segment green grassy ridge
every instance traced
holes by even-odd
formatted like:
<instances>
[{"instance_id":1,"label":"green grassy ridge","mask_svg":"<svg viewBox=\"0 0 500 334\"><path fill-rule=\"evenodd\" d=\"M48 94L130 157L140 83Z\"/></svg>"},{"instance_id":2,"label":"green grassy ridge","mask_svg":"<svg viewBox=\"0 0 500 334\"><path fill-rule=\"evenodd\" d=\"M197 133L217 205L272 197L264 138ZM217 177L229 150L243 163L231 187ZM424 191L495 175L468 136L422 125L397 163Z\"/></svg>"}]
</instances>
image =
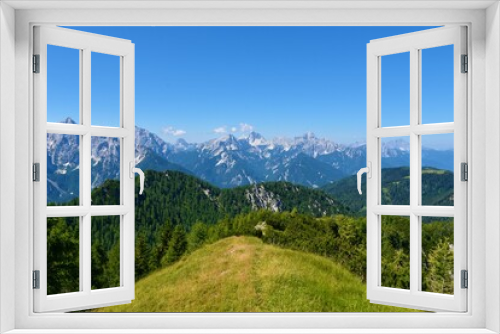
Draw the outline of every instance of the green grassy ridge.
<instances>
[{"instance_id":1,"label":"green grassy ridge","mask_svg":"<svg viewBox=\"0 0 500 334\"><path fill-rule=\"evenodd\" d=\"M294 250L285 249L263 243L260 239L253 237L228 237L210 245L206 245L190 254L185 256L178 262L168 267L157 270L136 283L136 299L129 304L96 309L92 312L413 312L414 310L371 304L366 298L366 286L360 279L338 264L324 257Z\"/></svg>"}]
</instances>

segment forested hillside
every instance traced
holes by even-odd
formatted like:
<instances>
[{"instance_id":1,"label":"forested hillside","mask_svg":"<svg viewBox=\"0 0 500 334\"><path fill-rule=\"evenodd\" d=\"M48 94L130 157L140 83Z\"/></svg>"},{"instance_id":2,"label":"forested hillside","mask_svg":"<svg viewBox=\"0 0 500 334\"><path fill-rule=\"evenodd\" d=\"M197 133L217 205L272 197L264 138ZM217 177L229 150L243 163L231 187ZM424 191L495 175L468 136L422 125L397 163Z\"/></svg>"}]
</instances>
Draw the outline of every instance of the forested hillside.
<instances>
[{"instance_id":1,"label":"forested hillside","mask_svg":"<svg viewBox=\"0 0 500 334\"><path fill-rule=\"evenodd\" d=\"M422 169L422 205L453 206L453 190L454 186L453 173L449 171L427 167ZM357 179L356 174L329 184L321 188L321 189L330 194L341 203L350 208L352 213L356 215L365 216L366 212L366 174L363 174L362 183L362 195L359 195L357 188ZM388 168L382 170L382 204L387 205L409 205L410 172L408 167L401 167L397 168Z\"/></svg>"},{"instance_id":2,"label":"forested hillside","mask_svg":"<svg viewBox=\"0 0 500 334\"><path fill-rule=\"evenodd\" d=\"M175 171L158 172L152 171L146 171L144 195L136 195L135 199L136 217L136 227L138 231L143 231L150 242L160 227L167 221L174 226L182 225L188 232L196 222L202 222L208 224L214 224L221 219L260 209L268 209L272 211L290 211L296 207L298 213L310 214L315 217L340 213L346 213L350 210L342 205L330 195L320 191L285 182L274 182L264 183L254 186L246 186L229 189L221 189L190 175ZM93 205L115 204L119 196L119 181L108 180L103 185L92 192L92 201Z\"/></svg>"}]
</instances>

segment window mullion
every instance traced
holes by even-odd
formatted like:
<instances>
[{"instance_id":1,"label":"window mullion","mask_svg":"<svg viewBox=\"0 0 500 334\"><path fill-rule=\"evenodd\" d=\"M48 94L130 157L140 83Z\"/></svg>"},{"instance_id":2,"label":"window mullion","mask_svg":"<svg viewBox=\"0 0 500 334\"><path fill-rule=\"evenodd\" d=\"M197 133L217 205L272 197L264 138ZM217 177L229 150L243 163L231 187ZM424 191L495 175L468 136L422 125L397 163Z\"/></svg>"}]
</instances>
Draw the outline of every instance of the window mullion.
<instances>
[{"instance_id":1,"label":"window mullion","mask_svg":"<svg viewBox=\"0 0 500 334\"><path fill-rule=\"evenodd\" d=\"M420 282L419 278L420 274L420 266L421 248L419 235L420 229L420 218L413 212L413 208L419 205L420 183L419 185L420 163L420 137L414 132L419 123L420 79L419 49L410 49L410 126L411 130L410 137L410 206L411 210L410 219L410 291L414 293L420 290Z\"/></svg>"},{"instance_id":2,"label":"window mullion","mask_svg":"<svg viewBox=\"0 0 500 334\"><path fill-rule=\"evenodd\" d=\"M83 249L83 253L81 257L82 259L82 263L81 267L84 271L79 274L83 277L83 291L90 294L91 288L91 215L87 214L82 218L83 224L83 230L82 234L83 238L81 241L81 249Z\"/></svg>"},{"instance_id":3,"label":"window mullion","mask_svg":"<svg viewBox=\"0 0 500 334\"><path fill-rule=\"evenodd\" d=\"M87 214L82 217L82 235L83 239L80 241L82 251L81 255L82 263L81 267L83 279L83 291L89 293L91 290L91 217L90 213L91 199L91 132L89 131L82 136L82 145L80 161L81 161L81 185L82 199L81 204L88 209ZM91 124L91 52L88 48L83 50L82 83L82 113L81 117L83 125L90 130Z\"/></svg>"},{"instance_id":4,"label":"window mullion","mask_svg":"<svg viewBox=\"0 0 500 334\"><path fill-rule=\"evenodd\" d=\"M91 132L89 131L91 126L91 52L88 48L83 50L82 90L82 125L86 127L87 131L82 137L83 146L81 152L81 162L82 168L81 174L82 203L80 203L86 207L90 207L91 203Z\"/></svg>"},{"instance_id":5,"label":"window mullion","mask_svg":"<svg viewBox=\"0 0 500 334\"><path fill-rule=\"evenodd\" d=\"M85 270L84 263L85 263L84 258L85 250L83 241L85 240L84 227L85 222L83 217L81 215L79 218L79 291L84 291L85 287L85 278L84 274ZM84 116L84 96L83 92L84 82L84 51L80 49L79 54L79 114L80 124L83 124ZM81 134L79 137L79 160L80 164L79 173L79 205L82 206L83 204L84 193L83 172L82 164L83 150L83 137Z\"/></svg>"},{"instance_id":6,"label":"window mullion","mask_svg":"<svg viewBox=\"0 0 500 334\"><path fill-rule=\"evenodd\" d=\"M121 241L120 284L130 291L131 299L133 299L134 293L135 270L134 265L135 221L134 223L135 207L135 188L134 175L130 176L130 163L135 161L135 127L134 104L134 85L135 77L134 64L135 60L134 53L131 52L125 56L122 56L120 64L121 64L120 94L121 98L121 125L127 134L122 140L121 168L122 200L122 204L127 210L127 214L123 215L121 221Z\"/></svg>"}]
</instances>

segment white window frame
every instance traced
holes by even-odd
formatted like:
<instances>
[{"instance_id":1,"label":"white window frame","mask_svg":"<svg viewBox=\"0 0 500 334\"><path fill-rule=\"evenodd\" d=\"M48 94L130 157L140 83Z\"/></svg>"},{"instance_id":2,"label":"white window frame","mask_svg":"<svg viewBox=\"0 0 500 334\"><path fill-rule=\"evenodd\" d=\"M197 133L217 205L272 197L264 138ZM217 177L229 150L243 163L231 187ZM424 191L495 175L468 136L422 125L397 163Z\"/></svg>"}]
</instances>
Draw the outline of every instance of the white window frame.
<instances>
[{"instance_id":1,"label":"white window frame","mask_svg":"<svg viewBox=\"0 0 500 334\"><path fill-rule=\"evenodd\" d=\"M498 125L500 121L498 114L500 82L500 15L497 2L447 1L422 2L398 1L397 9L389 9L396 4L382 1L366 3L360 2L269 2L225 4L214 1L181 5L175 3L153 4L144 0L141 10L123 8L107 10L102 7L130 6L130 2L83 2L73 5L85 9L74 10L69 3L8 1L0 5L0 68L2 72L0 91L2 98L0 106L0 181L1 236L0 261L1 276L0 281L2 330L17 329L16 333L23 333L25 329L62 329L65 333L84 328L96 333L109 329L126 329L132 334L132 328L155 329L191 328L206 329L226 329L217 332L236 332L235 328L287 329L302 328L301 332L332 332L336 329L351 329L349 333L362 332L405 333L416 327L423 333L451 332L486 333L500 331L500 265L498 259L500 239L499 221L500 179L498 168L500 162ZM468 143L470 157L469 205L468 212L470 241L468 245L470 279L468 292L469 308L467 313L403 314L365 314L359 313L315 314L33 314L31 279L32 260L31 256L33 211L31 175L32 137L32 77L29 72L32 50L32 27L36 24L79 25L331 25L429 25L464 24L468 26L470 66L468 102L469 111L468 132L472 134ZM9 126L15 129L15 148L8 142ZM6 200L14 187L15 191L15 203ZM15 226L10 225L6 218L15 218ZM15 178L4 173L15 169ZM15 159L15 166L6 162L8 158ZM485 170L490 175L486 184ZM15 64L15 73L8 70ZM15 289L6 285L15 282ZM19 8L15 13L9 5ZM15 212L8 209L14 203ZM151 9L146 6L165 7ZM15 244L8 239L15 238Z\"/></svg>"}]
</instances>

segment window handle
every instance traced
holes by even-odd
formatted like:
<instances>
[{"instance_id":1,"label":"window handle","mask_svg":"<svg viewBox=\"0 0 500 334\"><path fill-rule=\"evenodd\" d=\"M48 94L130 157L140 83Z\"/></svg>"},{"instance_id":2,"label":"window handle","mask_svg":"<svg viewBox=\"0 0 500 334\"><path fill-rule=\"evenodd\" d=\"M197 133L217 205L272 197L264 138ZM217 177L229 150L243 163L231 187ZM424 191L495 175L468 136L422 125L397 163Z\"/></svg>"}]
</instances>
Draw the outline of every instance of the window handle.
<instances>
[{"instance_id":1,"label":"window handle","mask_svg":"<svg viewBox=\"0 0 500 334\"><path fill-rule=\"evenodd\" d=\"M364 168L361 168L357 173L357 188L360 195L362 194L361 185L361 178L363 173L367 173L367 177L370 178L371 178L371 162L368 162L367 164L368 166Z\"/></svg>"},{"instance_id":2,"label":"window handle","mask_svg":"<svg viewBox=\"0 0 500 334\"><path fill-rule=\"evenodd\" d=\"M139 174L140 184L140 189L139 194L141 195L143 194L144 186L145 175L144 173L140 168L136 168L134 162L130 162L129 164L130 176L131 179L134 179L135 175L135 173Z\"/></svg>"}]
</instances>

